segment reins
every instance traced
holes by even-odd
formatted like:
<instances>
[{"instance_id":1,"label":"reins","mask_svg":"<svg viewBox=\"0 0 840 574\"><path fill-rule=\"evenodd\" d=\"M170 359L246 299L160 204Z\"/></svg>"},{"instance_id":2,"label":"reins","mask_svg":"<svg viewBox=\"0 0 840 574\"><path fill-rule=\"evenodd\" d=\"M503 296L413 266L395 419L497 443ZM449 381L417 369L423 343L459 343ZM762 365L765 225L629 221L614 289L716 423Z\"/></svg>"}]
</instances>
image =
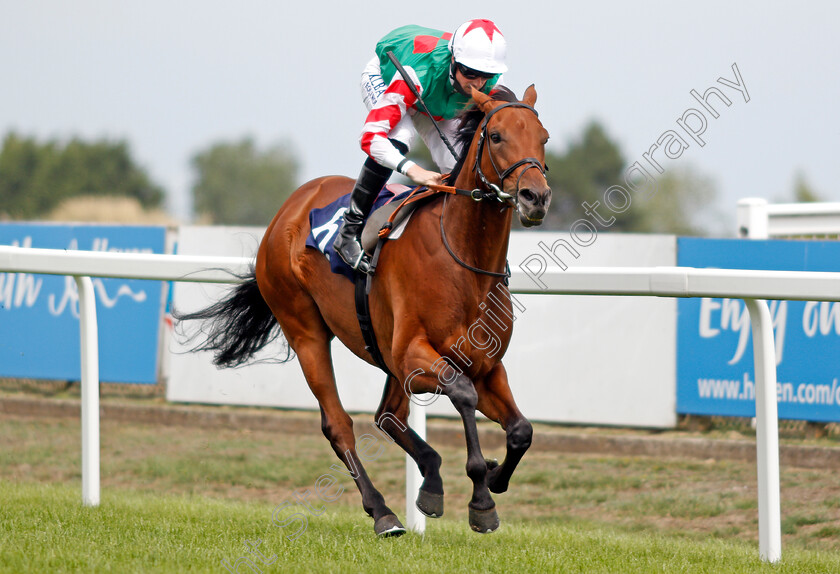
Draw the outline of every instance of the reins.
<instances>
[{"instance_id":1,"label":"reins","mask_svg":"<svg viewBox=\"0 0 840 574\"><path fill-rule=\"evenodd\" d=\"M502 277L506 279L510 277L510 272L506 265L506 272L497 272L484 270L473 266L465 262L456 255L449 244L444 227L444 216L446 208L446 201L449 195L464 195L478 202L489 199L504 201L491 191L483 191L478 189L470 190L463 189L452 186L437 185L421 186L414 189L391 214L378 233L380 240L386 239L393 229L393 223L398 212L407 205L440 194L444 194L444 202L440 219L440 226L442 242L450 255L457 263L471 271L496 277ZM502 207L509 208L509 204Z\"/></svg>"},{"instance_id":2,"label":"reins","mask_svg":"<svg viewBox=\"0 0 840 574\"><path fill-rule=\"evenodd\" d=\"M462 260L455 254L450 245L446 236L444 225L444 216L446 208L446 201L449 197L444 195L444 204L441 211L440 222L440 227L442 242L450 255L458 264L467 269L476 273L497 277L504 278L507 286L510 275L509 265L506 262L506 268L504 272L497 272L481 269L468 264Z\"/></svg>"},{"instance_id":3,"label":"reins","mask_svg":"<svg viewBox=\"0 0 840 574\"><path fill-rule=\"evenodd\" d=\"M445 231L444 220L448 195L461 195L469 197L477 202L488 200L496 200L503 203L503 208L516 207L517 197L503 191L500 187L509 176L522 166L528 166L517 176L516 189L518 193L521 179L525 172L533 168L538 169L543 176L547 168L536 158L530 157L521 159L504 170L500 171L489 148L487 148L487 153L499 181L498 185L489 181L481 167L481 159L485 150L488 122L494 114L504 108L517 107L529 109L538 116L535 108L520 102L507 102L496 107L485 115L479 127L479 138L473 172L487 189L483 190L479 188L468 190L446 185L433 185L417 187L406 197L383 225L378 234L381 241L388 237L393 228L393 223L399 211L408 205L437 194L444 194L444 202L440 218L440 228L442 241L446 249L455 262L472 272L507 279L511 276L508 264L503 272L489 271L470 265L457 256L449 244Z\"/></svg>"},{"instance_id":4,"label":"reins","mask_svg":"<svg viewBox=\"0 0 840 574\"><path fill-rule=\"evenodd\" d=\"M417 186L400 204L389 217L378 233L379 238L387 238L393 228L393 223L399 211L408 205L438 194L459 195L467 196L477 202L492 199L499 199L495 193L491 191L486 191L478 189L468 190L446 185L430 185L428 186Z\"/></svg>"}]
</instances>

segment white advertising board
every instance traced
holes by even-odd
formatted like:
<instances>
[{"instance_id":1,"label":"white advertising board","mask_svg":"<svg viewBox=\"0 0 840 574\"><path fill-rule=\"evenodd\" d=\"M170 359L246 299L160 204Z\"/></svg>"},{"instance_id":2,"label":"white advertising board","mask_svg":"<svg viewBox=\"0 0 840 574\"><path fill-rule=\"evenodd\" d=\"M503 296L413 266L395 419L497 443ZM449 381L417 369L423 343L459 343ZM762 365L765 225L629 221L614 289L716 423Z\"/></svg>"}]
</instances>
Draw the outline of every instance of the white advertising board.
<instances>
[{"instance_id":1,"label":"white advertising board","mask_svg":"<svg viewBox=\"0 0 840 574\"><path fill-rule=\"evenodd\" d=\"M514 295L526 309L515 322L513 339L504 359L513 393L521 410L529 419L554 422L647 427L673 427L676 423L676 358L676 298L572 296L539 294L535 295ZM535 273L541 258L552 267L557 266L539 244L549 249L558 240L565 239L576 248L580 256L576 259L561 247L554 251L568 267L653 266L673 266L676 261L676 238L672 236L621 234L602 234L588 247L577 246L565 233L519 232L512 235L508 256L513 272L526 267Z\"/></svg>"},{"instance_id":2,"label":"white advertising board","mask_svg":"<svg viewBox=\"0 0 840 574\"><path fill-rule=\"evenodd\" d=\"M649 427L669 427L675 424L675 366L676 300L668 298L539 295L515 295L523 310L517 310L513 340L504 360L513 392L521 411L533 421ZM188 353L182 337L169 338L170 366L167 395L169 401L317 409L318 405L307 386L296 361L281 364L261 363L235 369L216 370L208 353ZM571 243L578 251L577 259L561 248L554 251L568 266L640 266L675 265L677 240L672 236L601 234L586 247ZM351 412L373 412L379 406L385 374L354 356L337 341L332 346L338 388L345 408ZM256 228L183 227L179 230L178 253L193 255L248 256L255 254L263 229ZM572 241L568 233L514 232L508 255L514 273L522 266L534 272L541 261L554 267L557 263L545 252L562 239ZM229 286L177 283L172 303L180 311L193 311L219 299ZM457 415L443 396L428 407L428 414ZM262 353L264 360L279 355L279 345Z\"/></svg>"}]
</instances>

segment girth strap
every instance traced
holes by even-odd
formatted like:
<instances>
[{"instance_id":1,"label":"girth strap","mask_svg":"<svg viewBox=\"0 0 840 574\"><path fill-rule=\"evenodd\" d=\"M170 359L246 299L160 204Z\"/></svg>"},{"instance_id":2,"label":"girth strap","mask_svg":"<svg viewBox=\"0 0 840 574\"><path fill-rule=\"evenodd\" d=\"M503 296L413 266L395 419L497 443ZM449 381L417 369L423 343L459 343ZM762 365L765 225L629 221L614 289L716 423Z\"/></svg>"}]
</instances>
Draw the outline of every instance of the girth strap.
<instances>
[{"instance_id":1,"label":"girth strap","mask_svg":"<svg viewBox=\"0 0 840 574\"><path fill-rule=\"evenodd\" d=\"M382 237L378 242L371 261L370 274L355 272L355 303L357 316L366 349L370 354L379 368L392 378L393 375L388 368L378 346L370 312L369 299L371 284L381 249L385 241Z\"/></svg>"}]
</instances>

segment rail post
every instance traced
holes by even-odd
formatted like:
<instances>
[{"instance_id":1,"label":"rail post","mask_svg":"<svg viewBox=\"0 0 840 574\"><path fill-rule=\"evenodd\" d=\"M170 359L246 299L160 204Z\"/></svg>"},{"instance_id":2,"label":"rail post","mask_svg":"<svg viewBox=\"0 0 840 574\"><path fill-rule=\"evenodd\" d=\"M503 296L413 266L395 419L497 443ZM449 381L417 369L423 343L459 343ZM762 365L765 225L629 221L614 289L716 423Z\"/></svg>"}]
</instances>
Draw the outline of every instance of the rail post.
<instances>
[{"instance_id":1,"label":"rail post","mask_svg":"<svg viewBox=\"0 0 840 574\"><path fill-rule=\"evenodd\" d=\"M771 316L766 301L754 299L744 299L749 312L752 330L756 385L756 434L759 536L759 552L762 559L772 563L778 562L781 557L780 465L779 456L776 357Z\"/></svg>"},{"instance_id":2,"label":"rail post","mask_svg":"<svg viewBox=\"0 0 840 574\"><path fill-rule=\"evenodd\" d=\"M768 203L765 199L759 198L745 198L740 200L737 205L737 216L738 234L740 238L755 239L768 239Z\"/></svg>"},{"instance_id":3,"label":"rail post","mask_svg":"<svg viewBox=\"0 0 840 574\"><path fill-rule=\"evenodd\" d=\"M79 298L79 313L81 349L81 415L82 437L82 497L84 506L98 506L100 501L100 447L99 418L99 375L98 330L94 289L91 277L74 276Z\"/></svg>"},{"instance_id":4,"label":"rail post","mask_svg":"<svg viewBox=\"0 0 840 574\"><path fill-rule=\"evenodd\" d=\"M414 460L406 453L406 520L408 529L421 534L425 532L426 517L419 511L415 504L423 478ZM409 427L414 430L421 439L426 440L426 407L411 400L408 421Z\"/></svg>"}]
</instances>

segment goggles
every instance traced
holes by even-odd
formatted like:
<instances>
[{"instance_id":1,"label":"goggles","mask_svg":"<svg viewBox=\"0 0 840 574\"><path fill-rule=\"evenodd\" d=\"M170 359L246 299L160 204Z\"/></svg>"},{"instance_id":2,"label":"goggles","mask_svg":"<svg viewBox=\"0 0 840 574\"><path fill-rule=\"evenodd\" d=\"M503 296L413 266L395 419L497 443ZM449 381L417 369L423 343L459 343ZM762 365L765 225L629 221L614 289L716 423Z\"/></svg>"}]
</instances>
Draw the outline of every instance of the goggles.
<instances>
[{"instance_id":1,"label":"goggles","mask_svg":"<svg viewBox=\"0 0 840 574\"><path fill-rule=\"evenodd\" d=\"M489 79L495 76L497 74L482 72L468 67L456 62L456 68L464 78L468 80L483 79Z\"/></svg>"}]
</instances>

